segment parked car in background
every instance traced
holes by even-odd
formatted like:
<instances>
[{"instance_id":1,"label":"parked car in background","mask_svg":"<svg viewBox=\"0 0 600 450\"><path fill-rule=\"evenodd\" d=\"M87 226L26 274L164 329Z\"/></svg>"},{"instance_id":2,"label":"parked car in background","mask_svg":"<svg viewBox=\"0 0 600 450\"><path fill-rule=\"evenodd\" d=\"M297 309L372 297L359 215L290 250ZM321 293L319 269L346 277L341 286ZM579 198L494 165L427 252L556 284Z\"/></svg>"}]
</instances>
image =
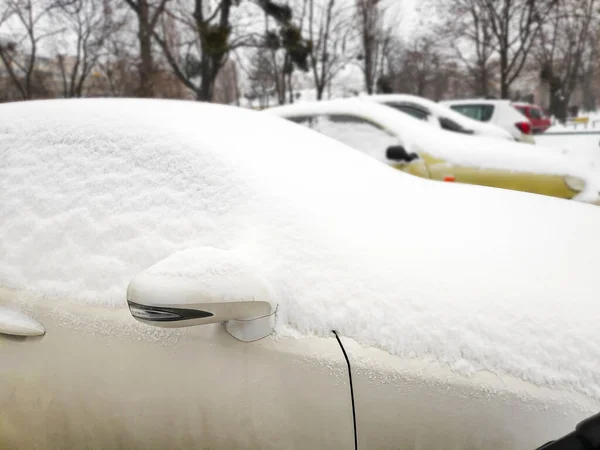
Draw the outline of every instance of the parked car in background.
<instances>
[{"instance_id":1,"label":"parked car in background","mask_svg":"<svg viewBox=\"0 0 600 450\"><path fill-rule=\"evenodd\" d=\"M549 116L545 112L542 108L536 105L524 103L513 103L513 106L526 117L528 118L531 123L533 132L534 134L543 132L547 130L551 125L551 121Z\"/></svg>"},{"instance_id":2,"label":"parked car in background","mask_svg":"<svg viewBox=\"0 0 600 450\"><path fill-rule=\"evenodd\" d=\"M510 133L516 140L527 143L534 144L533 130L531 122L507 100L475 99L467 99L463 100L453 100L441 101L440 103L468 117L482 122L494 124L501 127Z\"/></svg>"},{"instance_id":3,"label":"parked car in background","mask_svg":"<svg viewBox=\"0 0 600 450\"><path fill-rule=\"evenodd\" d=\"M467 135L434 128L422 121L388 106L358 99L341 99L332 101L305 102L265 109L263 113L274 114L308 127L359 150L380 161L417 176L442 181L450 181L516 190L593 203L600 203L600 189L593 173L585 167L554 151L517 142Z\"/></svg>"},{"instance_id":4,"label":"parked car in background","mask_svg":"<svg viewBox=\"0 0 600 450\"><path fill-rule=\"evenodd\" d=\"M484 136L509 140L514 140L513 136L508 132L499 126L475 120L438 103L422 97L405 94L382 94L380 95L369 95L361 96L360 99L370 100L399 110L416 118L427 122L437 127L450 131L480 136Z\"/></svg>"},{"instance_id":5,"label":"parked car in background","mask_svg":"<svg viewBox=\"0 0 600 450\"><path fill-rule=\"evenodd\" d=\"M575 424L600 408L600 351L597 334L600 305L597 298L600 267L600 209L550 198L465 185L445 185L401 174L336 141L263 112L198 102L128 99L40 100L0 105L0 450L210 449L221 450L351 450L382 450L466 449L531 450L574 429Z\"/></svg>"}]
</instances>

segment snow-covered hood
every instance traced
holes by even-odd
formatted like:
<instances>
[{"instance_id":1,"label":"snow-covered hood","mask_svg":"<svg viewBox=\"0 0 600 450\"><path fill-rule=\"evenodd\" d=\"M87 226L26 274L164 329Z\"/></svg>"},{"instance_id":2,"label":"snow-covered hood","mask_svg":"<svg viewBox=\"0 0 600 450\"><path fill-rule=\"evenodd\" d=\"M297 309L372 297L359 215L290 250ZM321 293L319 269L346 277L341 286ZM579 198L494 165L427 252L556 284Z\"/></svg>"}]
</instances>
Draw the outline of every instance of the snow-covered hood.
<instances>
[{"instance_id":1,"label":"snow-covered hood","mask_svg":"<svg viewBox=\"0 0 600 450\"><path fill-rule=\"evenodd\" d=\"M600 401L600 345L597 334L600 305L597 298L600 263L600 208L537 195L472 186L432 182L401 173L334 141L275 117L236 108L186 102L150 100L65 100L0 104L0 285L43 293L47 302L58 296L78 297L79 301L124 307L127 283L136 274L179 250L205 246L228 250L245 259L269 283L279 304L276 333L330 335L331 328L359 342L403 357L438 360L465 376L484 369L499 375L509 374L536 384L577 391Z\"/></svg>"}]
</instances>

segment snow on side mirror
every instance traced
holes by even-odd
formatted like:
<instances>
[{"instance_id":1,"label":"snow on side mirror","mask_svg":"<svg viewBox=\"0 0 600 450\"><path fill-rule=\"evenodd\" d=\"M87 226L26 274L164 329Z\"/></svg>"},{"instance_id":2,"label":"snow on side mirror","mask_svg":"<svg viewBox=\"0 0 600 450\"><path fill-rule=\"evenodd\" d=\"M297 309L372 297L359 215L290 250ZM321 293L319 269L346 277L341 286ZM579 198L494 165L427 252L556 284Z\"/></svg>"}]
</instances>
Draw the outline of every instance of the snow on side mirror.
<instances>
[{"instance_id":1,"label":"snow on side mirror","mask_svg":"<svg viewBox=\"0 0 600 450\"><path fill-rule=\"evenodd\" d=\"M226 330L237 339L247 342L261 339L273 333L275 314L277 306L273 299L274 295L269 284L259 276L254 268L234 252L206 247L185 250L174 254L136 275L129 284L127 292L127 300L130 311L134 318L143 323L160 327L183 327L225 322Z\"/></svg>"}]
</instances>

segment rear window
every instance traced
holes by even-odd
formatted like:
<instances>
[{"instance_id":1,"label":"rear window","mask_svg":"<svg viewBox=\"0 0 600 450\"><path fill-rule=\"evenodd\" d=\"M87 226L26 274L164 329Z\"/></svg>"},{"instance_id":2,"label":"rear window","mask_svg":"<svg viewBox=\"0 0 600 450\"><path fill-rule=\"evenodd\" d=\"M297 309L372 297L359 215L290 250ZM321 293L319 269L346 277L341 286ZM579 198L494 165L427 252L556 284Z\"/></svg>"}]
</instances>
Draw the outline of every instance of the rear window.
<instances>
[{"instance_id":1,"label":"rear window","mask_svg":"<svg viewBox=\"0 0 600 450\"><path fill-rule=\"evenodd\" d=\"M541 110L537 108L530 108L530 117L534 119L543 119L543 114Z\"/></svg>"},{"instance_id":2,"label":"rear window","mask_svg":"<svg viewBox=\"0 0 600 450\"><path fill-rule=\"evenodd\" d=\"M471 118L482 122L486 122L490 120L493 114L494 110L494 105L484 104L462 104L458 105L451 105L450 108L466 116Z\"/></svg>"}]
</instances>

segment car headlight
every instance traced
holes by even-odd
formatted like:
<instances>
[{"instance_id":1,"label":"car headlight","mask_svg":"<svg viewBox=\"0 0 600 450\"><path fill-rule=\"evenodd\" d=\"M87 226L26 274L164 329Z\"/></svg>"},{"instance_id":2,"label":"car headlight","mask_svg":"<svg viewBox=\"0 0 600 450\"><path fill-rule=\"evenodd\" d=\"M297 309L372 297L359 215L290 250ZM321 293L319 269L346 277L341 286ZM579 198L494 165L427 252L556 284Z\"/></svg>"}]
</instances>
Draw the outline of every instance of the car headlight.
<instances>
[{"instance_id":1,"label":"car headlight","mask_svg":"<svg viewBox=\"0 0 600 450\"><path fill-rule=\"evenodd\" d=\"M584 190L586 185L585 181L577 177L573 176L567 176L564 178L565 184L566 182L567 187L574 191L579 192L583 191Z\"/></svg>"}]
</instances>

